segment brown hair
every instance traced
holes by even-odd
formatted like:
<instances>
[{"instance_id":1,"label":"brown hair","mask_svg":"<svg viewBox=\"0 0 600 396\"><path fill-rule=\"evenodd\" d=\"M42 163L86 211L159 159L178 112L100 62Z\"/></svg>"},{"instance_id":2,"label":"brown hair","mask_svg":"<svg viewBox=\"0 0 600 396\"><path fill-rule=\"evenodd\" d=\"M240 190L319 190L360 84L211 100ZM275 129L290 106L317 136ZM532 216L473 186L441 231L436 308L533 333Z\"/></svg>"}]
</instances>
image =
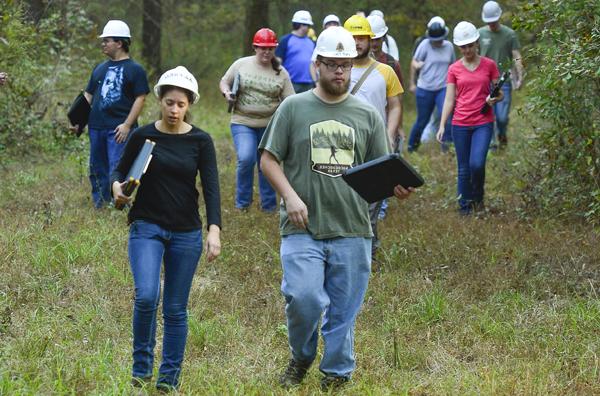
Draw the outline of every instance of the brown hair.
<instances>
[{"instance_id":1,"label":"brown hair","mask_svg":"<svg viewBox=\"0 0 600 396\"><path fill-rule=\"evenodd\" d=\"M178 90L184 93L186 96L190 105L194 102L194 94L189 90L181 87L170 85L163 85L159 87L158 97L161 101L164 96L168 93L173 90ZM184 118L184 122L191 122L191 115L189 111L186 111Z\"/></svg>"},{"instance_id":2,"label":"brown hair","mask_svg":"<svg viewBox=\"0 0 600 396\"><path fill-rule=\"evenodd\" d=\"M280 75L281 70L281 64L279 60L276 56L273 56L273 58L271 60L272 69L276 71L276 75Z\"/></svg>"}]
</instances>

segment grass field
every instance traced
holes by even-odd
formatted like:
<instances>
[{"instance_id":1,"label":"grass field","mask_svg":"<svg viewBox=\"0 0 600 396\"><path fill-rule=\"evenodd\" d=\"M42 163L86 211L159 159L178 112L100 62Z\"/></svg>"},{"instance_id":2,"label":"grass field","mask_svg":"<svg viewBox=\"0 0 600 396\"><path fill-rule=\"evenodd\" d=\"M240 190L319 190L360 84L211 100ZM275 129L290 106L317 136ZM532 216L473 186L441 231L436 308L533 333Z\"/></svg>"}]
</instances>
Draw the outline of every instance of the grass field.
<instances>
[{"instance_id":1,"label":"grass field","mask_svg":"<svg viewBox=\"0 0 600 396\"><path fill-rule=\"evenodd\" d=\"M559 395L600 394L600 301L597 294L600 271L599 232L584 225L528 215L515 194L526 134L516 134L507 151L489 156L487 188L488 212L478 217L462 218L456 214L454 197L456 170L454 155L441 153L432 145L407 158L424 174L428 184L405 202L392 201L387 217L380 225L384 243L356 329L357 368L351 385L342 392L349 395ZM126 251L128 231L124 213L113 210L93 210L88 191L85 138L64 154L15 161L0 172L0 395L130 394L131 326L133 286ZM190 300L189 337L183 369L181 394L239 395L286 394L277 386L277 376L288 360L283 298L278 290L281 276L277 216L260 213L255 205L247 214L233 211L235 158L222 105L197 110L195 123L214 134L218 152L223 202L223 252L219 259L209 264L203 260L196 275ZM319 373L314 366L303 386L289 393L302 395L319 394ZM408 133L414 114L408 114L405 126Z\"/></svg>"}]
</instances>

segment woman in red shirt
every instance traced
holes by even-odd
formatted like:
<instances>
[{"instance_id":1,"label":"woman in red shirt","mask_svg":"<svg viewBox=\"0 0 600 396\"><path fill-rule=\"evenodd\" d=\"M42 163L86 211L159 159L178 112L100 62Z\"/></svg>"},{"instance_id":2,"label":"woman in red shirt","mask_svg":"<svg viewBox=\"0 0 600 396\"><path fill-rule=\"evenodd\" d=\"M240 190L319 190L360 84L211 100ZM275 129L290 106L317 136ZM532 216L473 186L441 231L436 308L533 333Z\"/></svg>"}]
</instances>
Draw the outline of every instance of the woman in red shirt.
<instances>
[{"instance_id":1,"label":"woman in red shirt","mask_svg":"<svg viewBox=\"0 0 600 396\"><path fill-rule=\"evenodd\" d=\"M494 115L492 108L482 115L481 111L485 104L493 105L503 99L502 90L497 97L490 98L491 86L496 83L499 77L498 68L494 61L478 54L478 44L479 34L475 26L469 22L463 21L454 28L453 43L459 47L462 57L450 66L448 71L447 88L439 130L436 137L441 143L445 128L445 124L453 110L452 131L456 153L458 168L457 187L460 214L468 215L475 209L482 209L483 205L486 157L493 132Z\"/></svg>"}]
</instances>

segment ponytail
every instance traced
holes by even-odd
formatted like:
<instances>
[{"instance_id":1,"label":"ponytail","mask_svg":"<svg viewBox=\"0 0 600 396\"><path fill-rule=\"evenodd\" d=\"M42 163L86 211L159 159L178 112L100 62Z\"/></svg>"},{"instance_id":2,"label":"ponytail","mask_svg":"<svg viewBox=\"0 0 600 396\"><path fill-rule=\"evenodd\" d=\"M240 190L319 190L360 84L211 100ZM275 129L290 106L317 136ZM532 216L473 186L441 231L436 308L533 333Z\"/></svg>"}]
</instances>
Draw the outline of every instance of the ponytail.
<instances>
[{"instance_id":1,"label":"ponytail","mask_svg":"<svg viewBox=\"0 0 600 396\"><path fill-rule=\"evenodd\" d=\"M279 60L276 56L273 56L273 58L271 60L272 69L276 71L276 75L279 75L282 69L281 68L281 64Z\"/></svg>"}]
</instances>

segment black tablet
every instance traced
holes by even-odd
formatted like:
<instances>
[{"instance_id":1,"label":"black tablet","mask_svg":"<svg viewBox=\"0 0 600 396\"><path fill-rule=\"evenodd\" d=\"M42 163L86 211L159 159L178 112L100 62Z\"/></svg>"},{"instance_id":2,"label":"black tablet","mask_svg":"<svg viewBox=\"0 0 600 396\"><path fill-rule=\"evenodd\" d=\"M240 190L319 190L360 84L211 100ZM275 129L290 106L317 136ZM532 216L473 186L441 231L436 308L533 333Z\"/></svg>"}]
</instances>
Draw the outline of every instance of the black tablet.
<instances>
[{"instance_id":1,"label":"black tablet","mask_svg":"<svg viewBox=\"0 0 600 396\"><path fill-rule=\"evenodd\" d=\"M364 199L370 203L377 202L386 198L393 196L393 190L396 185L400 185L406 188L411 187L419 187L424 184L424 180L419 173L415 170L402 158L397 154L389 154L384 156L349 169L342 176L345 181Z\"/></svg>"}]
</instances>

